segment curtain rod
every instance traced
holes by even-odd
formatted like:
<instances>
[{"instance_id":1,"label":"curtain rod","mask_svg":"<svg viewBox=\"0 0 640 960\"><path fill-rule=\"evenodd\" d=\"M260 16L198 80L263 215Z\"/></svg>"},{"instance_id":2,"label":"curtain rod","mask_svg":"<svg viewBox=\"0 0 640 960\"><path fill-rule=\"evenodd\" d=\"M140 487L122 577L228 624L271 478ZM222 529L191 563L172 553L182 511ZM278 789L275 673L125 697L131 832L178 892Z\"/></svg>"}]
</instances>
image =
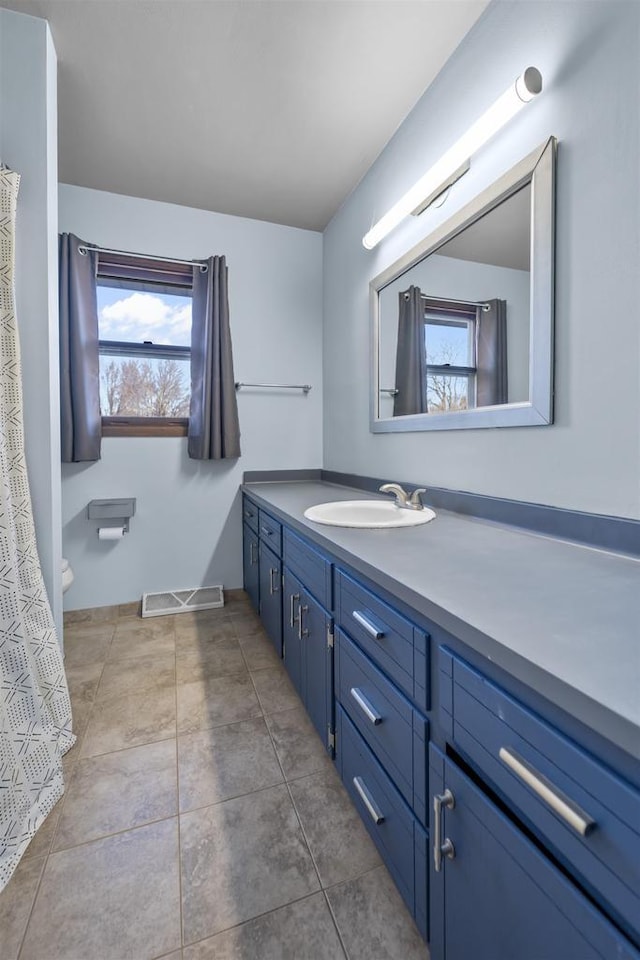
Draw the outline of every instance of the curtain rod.
<instances>
[{"instance_id":1,"label":"curtain rod","mask_svg":"<svg viewBox=\"0 0 640 960\"><path fill-rule=\"evenodd\" d=\"M451 303L463 305L467 305L476 307L481 306L484 312L489 312L491 308L489 303L486 302L472 301L456 298L449 298L438 296L421 294L421 299L429 301L438 301L446 303ZM405 299L409 299L409 291L402 293Z\"/></svg>"},{"instance_id":2,"label":"curtain rod","mask_svg":"<svg viewBox=\"0 0 640 960\"><path fill-rule=\"evenodd\" d=\"M84 255L91 251L101 254L112 254L122 256L129 256L133 258L192 266L199 265L203 272L207 270L208 266L206 262L201 260L188 260L158 256L100 247L96 245L88 244L83 244L78 247L79 252Z\"/></svg>"}]
</instances>

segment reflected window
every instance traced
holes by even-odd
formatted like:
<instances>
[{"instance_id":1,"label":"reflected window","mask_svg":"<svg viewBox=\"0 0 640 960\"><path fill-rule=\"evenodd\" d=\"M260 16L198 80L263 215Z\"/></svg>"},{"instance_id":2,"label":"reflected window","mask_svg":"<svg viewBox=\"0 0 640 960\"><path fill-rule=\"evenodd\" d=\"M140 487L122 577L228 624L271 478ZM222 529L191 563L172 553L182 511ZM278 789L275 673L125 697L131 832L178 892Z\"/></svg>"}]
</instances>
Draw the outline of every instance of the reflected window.
<instances>
[{"instance_id":1,"label":"reflected window","mask_svg":"<svg viewBox=\"0 0 640 960\"><path fill-rule=\"evenodd\" d=\"M439 309L427 299L425 305L424 339L427 383L426 388L427 412L432 413L467 410L476 406L476 312L465 309L464 305L452 305L450 309Z\"/></svg>"}]
</instances>

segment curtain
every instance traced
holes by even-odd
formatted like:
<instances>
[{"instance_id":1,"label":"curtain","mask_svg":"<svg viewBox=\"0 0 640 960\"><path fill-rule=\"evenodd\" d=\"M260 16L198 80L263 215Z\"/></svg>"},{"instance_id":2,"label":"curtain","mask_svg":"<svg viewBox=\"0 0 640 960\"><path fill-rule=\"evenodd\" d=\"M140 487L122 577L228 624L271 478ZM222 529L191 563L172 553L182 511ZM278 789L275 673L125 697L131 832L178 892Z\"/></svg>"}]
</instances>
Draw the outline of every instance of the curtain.
<instances>
[{"instance_id":1,"label":"curtain","mask_svg":"<svg viewBox=\"0 0 640 960\"><path fill-rule=\"evenodd\" d=\"M192 459L215 460L240 457L240 436L234 376L228 302L228 273L224 255L208 258L204 267L196 264L193 269L191 364L191 401L188 434L188 454Z\"/></svg>"},{"instance_id":2,"label":"curtain","mask_svg":"<svg viewBox=\"0 0 640 960\"><path fill-rule=\"evenodd\" d=\"M0 581L0 889L6 885L34 834L63 793L62 756L75 742L71 730L71 708L61 654L39 564L24 450L21 367L18 334L14 305L14 256L16 207L20 175L0 167L0 385L0 554L2 558L2 577Z\"/></svg>"},{"instance_id":3,"label":"curtain","mask_svg":"<svg viewBox=\"0 0 640 960\"><path fill-rule=\"evenodd\" d=\"M477 319L476 400L477 406L484 406L508 403L507 356L507 301L494 299L488 301L489 311L478 310Z\"/></svg>"},{"instance_id":4,"label":"curtain","mask_svg":"<svg viewBox=\"0 0 640 960\"><path fill-rule=\"evenodd\" d=\"M412 285L408 291L399 293L399 314L395 385L396 392L393 415L398 416L423 413L427 412L427 381L424 312L424 304L420 288Z\"/></svg>"},{"instance_id":5,"label":"curtain","mask_svg":"<svg viewBox=\"0 0 640 960\"><path fill-rule=\"evenodd\" d=\"M61 440L62 462L97 461L101 454L101 427L97 309L96 290L97 253L90 249L72 234L61 234L59 240L59 291L60 349Z\"/></svg>"}]
</instances>

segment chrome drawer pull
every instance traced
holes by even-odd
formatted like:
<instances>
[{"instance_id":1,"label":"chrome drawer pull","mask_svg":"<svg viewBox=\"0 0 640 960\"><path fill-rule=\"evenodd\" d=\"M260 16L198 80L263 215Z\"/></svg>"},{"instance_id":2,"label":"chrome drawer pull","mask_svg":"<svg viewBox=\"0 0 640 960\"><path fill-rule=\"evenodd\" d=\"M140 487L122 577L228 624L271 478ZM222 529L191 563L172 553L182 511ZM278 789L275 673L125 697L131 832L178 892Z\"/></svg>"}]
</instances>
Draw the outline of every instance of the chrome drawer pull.
<instances>
[{"instance_id":1,"label":"chrome drawer pull","mask_svg":"<svg viewBox=\"0 0 640 960\"><path fill-rule=\"evenodd\" d=\"M294 613L294 607L296 602L299 601L299 594L293 594L293 592L290 596L290 627L293 629L295 625L297 618Z\"/></svg>"},{"instance_id":2,"label":"chrome drawer pull","mask_svg":"<svg viewBox=\"0 0 640 960\"><path fill-rule=\"evenodd\" d=\"M355 609L352 613L353 619L363 627L367 633L375 639L382 639L385 635L383 631L381 630L360 612Z\"/></svg>"},{"instance_id":3,"label":"chrome drawer pull","mask_svg":"<svg viewBox=\"0 0 640 960\"><path fill-rule=\"evenodd\" d=\"M455 859L455 851L452 841L447 838L443 843L441 837L441 816L443 807L452 810L455 806L455 797L447 787L443 793L434 795L433 800L434 823L433 836L433 847L434 869L436 872L440 872L442 863L442 856L445 855L450 859Z\"/></svg>"},{"instance_id":4,"label":"chrome drawer pull","mask_svg":"<svg viewBox=\"0 0 640 960\"><path fill-rule=\"evenodd\" d=\"M383 717L378 714L365 696L361 692L358 688L351 688L350 694L367 718L370 720L373 725L379 725L382 721Z\"/></svg>"},{"instance_id":5,"label":"chrome drawer pull","mask_svg":"<svg viewBox=\"0 0 640 960\"><path fill-rule=\"evenodd\" d=\"M254 514L253 512L249 510L245 510L244 513L244 514L246 518L253 518Z\"/></svg>"},{"instance_id":6,"label":"chrome drawer pull","mask_svg":"<svg viewBox=\"0 0 640 960\"><path fill-rule=\"evenodd\" d=\"M261 532L268 536L272 536L274 531L270 530L264 526L261 526Z\"/></svg>"},{"instance_id":7,"label":"chrome drawer pull","mask_svg":"<svg viewBox=\"0 0 640 960\"><path fill-rule=\"evenodd\" d=\"M385 819L384 815L380 812L372 798L361 777L357 776L353 778L354 786L376 826L382 824Z\"/></svg>"},{"instance_id":8,"label":"chrome drawer pull","mask_svg":"<svg viewBox=\"0 0 640 960\"><path fill-rule=\"evenodd\" d=\"M277 575L278 571L279 570L272 568L269 569L270 589L270 595L273 595L279 592L278 587L274 585L274 575Z\"/></svg>"},{"instance_id":9,"label":"chrome drawer pull","mask_svg":"<svg viewBox=\"0 0 640 960\"><path fill-rule=\"evenodd\" d=\"M534 769L529 763L512 750L502 747L498 750L500 758L510 769L517 776L528 786L559 816L581 836L586 836L593 831L596 825L596 821L556 787L545 777Z\"/></svg>"}]
</instances>

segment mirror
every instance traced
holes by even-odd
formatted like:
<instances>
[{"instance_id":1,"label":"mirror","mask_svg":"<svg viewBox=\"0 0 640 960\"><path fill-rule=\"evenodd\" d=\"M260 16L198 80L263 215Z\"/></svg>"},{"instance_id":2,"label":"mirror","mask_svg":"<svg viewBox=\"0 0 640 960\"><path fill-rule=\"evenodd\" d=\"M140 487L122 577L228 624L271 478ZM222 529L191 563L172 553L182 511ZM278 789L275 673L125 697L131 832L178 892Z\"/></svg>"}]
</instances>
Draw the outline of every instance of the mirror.
<instances>
[{"instance_id":1,"label":"mirror","mask_svg":"<svg viewBox=\"0 0 640 960\"><path fill-rule=\"evenodd\" d=\"M375 432L537 425L552 423L553 260L554 240L554 181L556 142L552 137L371 283L373 342L371 429Z\"/></svg>"}]
</instances>

